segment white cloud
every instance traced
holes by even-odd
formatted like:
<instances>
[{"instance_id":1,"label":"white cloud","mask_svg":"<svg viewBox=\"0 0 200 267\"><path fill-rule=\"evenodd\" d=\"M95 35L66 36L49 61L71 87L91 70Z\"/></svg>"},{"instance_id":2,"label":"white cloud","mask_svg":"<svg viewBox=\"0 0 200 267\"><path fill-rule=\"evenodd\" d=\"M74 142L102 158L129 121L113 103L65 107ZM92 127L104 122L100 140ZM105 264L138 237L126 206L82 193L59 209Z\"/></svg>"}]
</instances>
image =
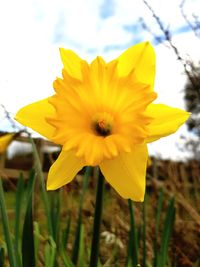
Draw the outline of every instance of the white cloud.
<instances>
[{"instance_id":1,"label":"white cloud","mask_svg":"<svg viewBox=\"0 0 200 267\"><path fill-rule=\"evenodd\" d=\"M114 12L111 16L103 20L100 15L100 8L103 1L99 0L61 0L57 1L53 0L11 0L9 1L1 1L0 6L0 26L1 38L0 61L0 103L4 104L8 110L14 113L21 107L29 103L48 96L53 93L52 83L56 76L60 76L62 66L60 61L58 47L62 46L73 49L82 57L90 60L98 54L102 55L108 60L118 56L127 45L131 45L138 36L142 39L149 38L153 38L148 33L140 31L140 33L128 31L124 29L125 25L134 25L137 21L139 16L143 17L149 25L157 32L157 27L155 27L152 17L148 10L140 0L133 1L116 0ZM179 107L183 107L183 101L180 92L183 88L184 82L183 70L181 66L177 61L173 53L162 45L155 47L157 55L157 68L156 89L159 93L159 97L158 101ZM149 1L163 20L166 26L169 21L173 30L185 23L179 12L178 5L181 1L164 1L161 8L160 1L156 0ZM180 34L174 39L179 49L185 53L189 53L194 58L200 58L199 42L192 35L188 34ZM187 1L187 11L191 14L194 9L197 11L198 1ZM105 46L117 46L117 48L105 52ZM191 8L195 5L196 9Z\"/></svg>"}]
</instances>

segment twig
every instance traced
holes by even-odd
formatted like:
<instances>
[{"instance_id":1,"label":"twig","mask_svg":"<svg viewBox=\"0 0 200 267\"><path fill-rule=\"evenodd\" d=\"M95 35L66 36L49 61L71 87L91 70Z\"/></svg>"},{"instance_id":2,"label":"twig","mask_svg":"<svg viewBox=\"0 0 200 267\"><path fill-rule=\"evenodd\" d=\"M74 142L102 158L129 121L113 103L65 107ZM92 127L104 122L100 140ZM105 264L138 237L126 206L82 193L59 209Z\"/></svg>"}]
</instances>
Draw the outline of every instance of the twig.
<instances>
[{"instance_id":1,"label":"twig","mask_svg":"<svg viewBox=\"0 0 200 267\"><path fill-rule=\"evenodd\" d=\"M173 44L172 40L172 36L169 30L169 26L168 28L165 28L161 20L157 15L153 9L146 0L143 0L143 2L152 14L156 22L163 34L165 39L168 43L174 52L177 57L177 58L181 63L184 69L184 71L194 88L196 88L196 83L194 78L191 74L187 67L188 67L189 64L188 63L186 60L184 60L179 51L177 47ZM198 100L200 103L200 91L198 90L197 89L197 94ZM155 36L154 34L153 36Z\"/></svg>"},{"instance_id":2,"label":"twig","mask_svg":"<svg viewBox=\"0 0 200 267\"><path fill-rule=\"evenodd\" d=\"M9 112L7 110L3 104L0 104L0 105L4 112L5 116L6 120L7 119L14 130L19 130L19 128L11 117Z\"/></svg>"},{"instance_id":3,"label":"twig","mask_svg":"<svg viewBox=\"0 0 200 267\"><path fill-rule=\"evenodd\" d=\"M197 31L200 30L200 23L197 16L193 14L193 17L195 21L195 24L192 24L190 20L188 18L184 11L184 6L186 1L184 0L183 0L180 5L180 7L181 13L183 17L192 30L196 36L196 37L200 38L200 32Z\"/></svg>"}]
</instances>

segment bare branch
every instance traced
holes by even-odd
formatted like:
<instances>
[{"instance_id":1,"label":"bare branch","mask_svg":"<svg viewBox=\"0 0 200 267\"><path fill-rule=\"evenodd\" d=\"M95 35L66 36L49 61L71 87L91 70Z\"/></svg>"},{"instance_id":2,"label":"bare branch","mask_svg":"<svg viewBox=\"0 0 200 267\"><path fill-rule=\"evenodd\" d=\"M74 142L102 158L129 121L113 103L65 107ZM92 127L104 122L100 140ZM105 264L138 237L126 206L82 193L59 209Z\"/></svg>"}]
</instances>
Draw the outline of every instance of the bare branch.
<instances>
[{"instance_id":1,"label":"bare branch","mask_svg":"<svg viewBox=\"0 0 200 267\"><path fill-rule=\"evenodd\" d=\"M180 5L180 10L183 17L192 30L196 36L196 37L200 38L200 23L199 19L197 15L193 14L194 22L194 24L192 23L191 22L188 18L184 11L184 6L186 1L184 0L183 0Z\"/></svg>"},{"instance_id":2,"label":"bare branch","mask_svg":"<svg viewBox=\"0 0 200 267\"><path fill-rule=\"evenodd\" d=\"M12 119L10 114L6 108L3 104L0 104L1 109L2 108L5 115L5 119L7 119L7 120L10 124L14 131L21 132L26 132L28 131L24 128L22 131L21 128L18 126L17 125L13 119Z\"/></svg>"},{"instance_id":3,"label":"bare branch","mask_svg":"<svg viewBox=\"0 0 200 267\"><path fill-rule=\"evenodd\" d=\"M161 20L157 15L153 9L146 0L143 0L144 4L145 4L152 14L158 25L162 33L164 33L164 35L166 39L167 40L171 40L171 34L168 28L165 28Z\"/></svg>"},{"instance_id":4,"label":"bare branch","mask_svg":"<svg viewBox=\"0 0 200 267\"><path fill-rule=\"evenodd\" d=\"M194 88L196 88L196 85L194 77L193 77L188 69L189 67L190 69L190 64L187 63L189 62L185 60L181 55L181 54L178 49L174 44L172 41L172 35L169 29L169 27L165 28L161 20L158 15L157 15L153 9L146 0L143 0L144 3L149 10L152 14L152 15L160 29L163 34L164 40L168 42L169 46L171 47L175 54L177 58L181 63L184 69L184 71ZM198 99L200 102L200 92L199 90L197 91ZM144 23L141 25L145 25L145 29L148 30L148 28ZM155 34L152 35L155 36ZM160 36L159 39L160 41ZM151 31L150 32L151 34Z\"/></svg>"},{"instance_id":5,"label":"bare branch","mask_svg":"<svg viewBox=\"0 0 200 267\"><path fill-rule=\"evenodd\" d=\"M151 34L154 38L158 44L163 43L163 39L159 36L154 33L146 23L142 17L139 18L139 23L141 24L142 28ZM165 45L168 47L166 44Z\"/></svg>"}]
</instances>

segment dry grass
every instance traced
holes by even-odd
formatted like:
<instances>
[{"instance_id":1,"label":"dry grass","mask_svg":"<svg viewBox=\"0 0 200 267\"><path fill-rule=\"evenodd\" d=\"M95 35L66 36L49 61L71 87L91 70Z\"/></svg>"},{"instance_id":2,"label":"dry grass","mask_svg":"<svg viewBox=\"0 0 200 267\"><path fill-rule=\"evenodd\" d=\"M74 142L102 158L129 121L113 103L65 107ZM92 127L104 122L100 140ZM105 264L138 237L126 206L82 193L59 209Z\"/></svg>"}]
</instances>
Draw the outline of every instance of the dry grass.
<instances>
[{"instance_id":1,"label":"dry grass","mask_svg":"<svg viewBox=\"0 0 200 267\"><path fill-rule=\"evenodd\" d=\"M196 161L183 162L161 161L163 160L152 159L152 165L148 168L147 179L147 237L146 241L148 261L152 262L153 256L153 242L155 235L155 212L157 205L159 189L163 188L165 193L164 208L166 208L170 196L175 196L176 204L176 218L170 248L170 257L172 263L176 261L178 266L185 267L200 266L200 207L199 203L200 191L200 163ZM100 254L105 267L110 266L120 267L124 265L127 252L127 246L129 226L129 215L127 202L119 197L107 183L104 198L104 205L101 241L101 247ZM72 226L68 248L69 254L72 249L77 216L78 212L78 204L82 181L82 177L80 173L76 179L63 190L62 198L61 227L64 228L66 224L66 216L70 210L72 219ZM90 241L93 218L93 214L95 197L95 180L91 180L89 189L85 199L83 213L83 219L85 234L85 240L86 248L90 246ZM140 227L142 222L141 216L143 203L136 203L134 206L137 226ZM45 221L41 202L37 203L35 215L35 219L40 222ZM162 210L162 218L164 218L166 209ZM116 256L119 260L113 265L112 265ZM45 237L45 227L43 227L43 234ZM7 185L9 190L10 181Z\"/></svg>"}]
</instances>

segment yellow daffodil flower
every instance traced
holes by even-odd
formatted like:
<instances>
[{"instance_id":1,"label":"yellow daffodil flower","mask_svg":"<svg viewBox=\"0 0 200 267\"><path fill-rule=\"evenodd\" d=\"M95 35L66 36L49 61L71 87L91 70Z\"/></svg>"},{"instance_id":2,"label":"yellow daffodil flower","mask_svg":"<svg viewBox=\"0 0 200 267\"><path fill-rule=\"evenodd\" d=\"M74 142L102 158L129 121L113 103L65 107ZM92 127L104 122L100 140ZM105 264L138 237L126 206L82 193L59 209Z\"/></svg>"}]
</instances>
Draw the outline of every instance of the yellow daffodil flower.
<instances>
[{"instance_id":1,"label":"yellow daffodil flower","mask_svg":"<svg viewBox=\"0 0 200 267\"><path fill-rule=\"evenodd\" d=\"M0 153L4 153L6 150L8 146L11 142L13 140L14 134L12 133L8 133L10 134L6 134L2 136L0 136Z\"/></svg>"},{"instance_id":2,"label":"yellow daffodil flower","mask_svg":"<svg viewBox=\"0 0 200 267\"><path fill-rule=\"evenodd\" d=\"M62 151L57 159L50 169L47 182L47 190L54 190L70 182L82 167L88 165L94 166L98 165L106 179L123 198L129 198L136 201L143 201L145 189L145 178L148 156L147 143L173 133L188 119L190 113L161 104L151 104L157 95L153 90L155 74L155 53L150 43L144 42L131 47L114 60L108 63L98 56L90 65L70 50L60 49L61 58L64 66L62 73L62 78L57 78L54 83L55 95L24 107L16 113L16 120L36 131L54 142L62 145Z\"/></svg>"}]
</instances>

